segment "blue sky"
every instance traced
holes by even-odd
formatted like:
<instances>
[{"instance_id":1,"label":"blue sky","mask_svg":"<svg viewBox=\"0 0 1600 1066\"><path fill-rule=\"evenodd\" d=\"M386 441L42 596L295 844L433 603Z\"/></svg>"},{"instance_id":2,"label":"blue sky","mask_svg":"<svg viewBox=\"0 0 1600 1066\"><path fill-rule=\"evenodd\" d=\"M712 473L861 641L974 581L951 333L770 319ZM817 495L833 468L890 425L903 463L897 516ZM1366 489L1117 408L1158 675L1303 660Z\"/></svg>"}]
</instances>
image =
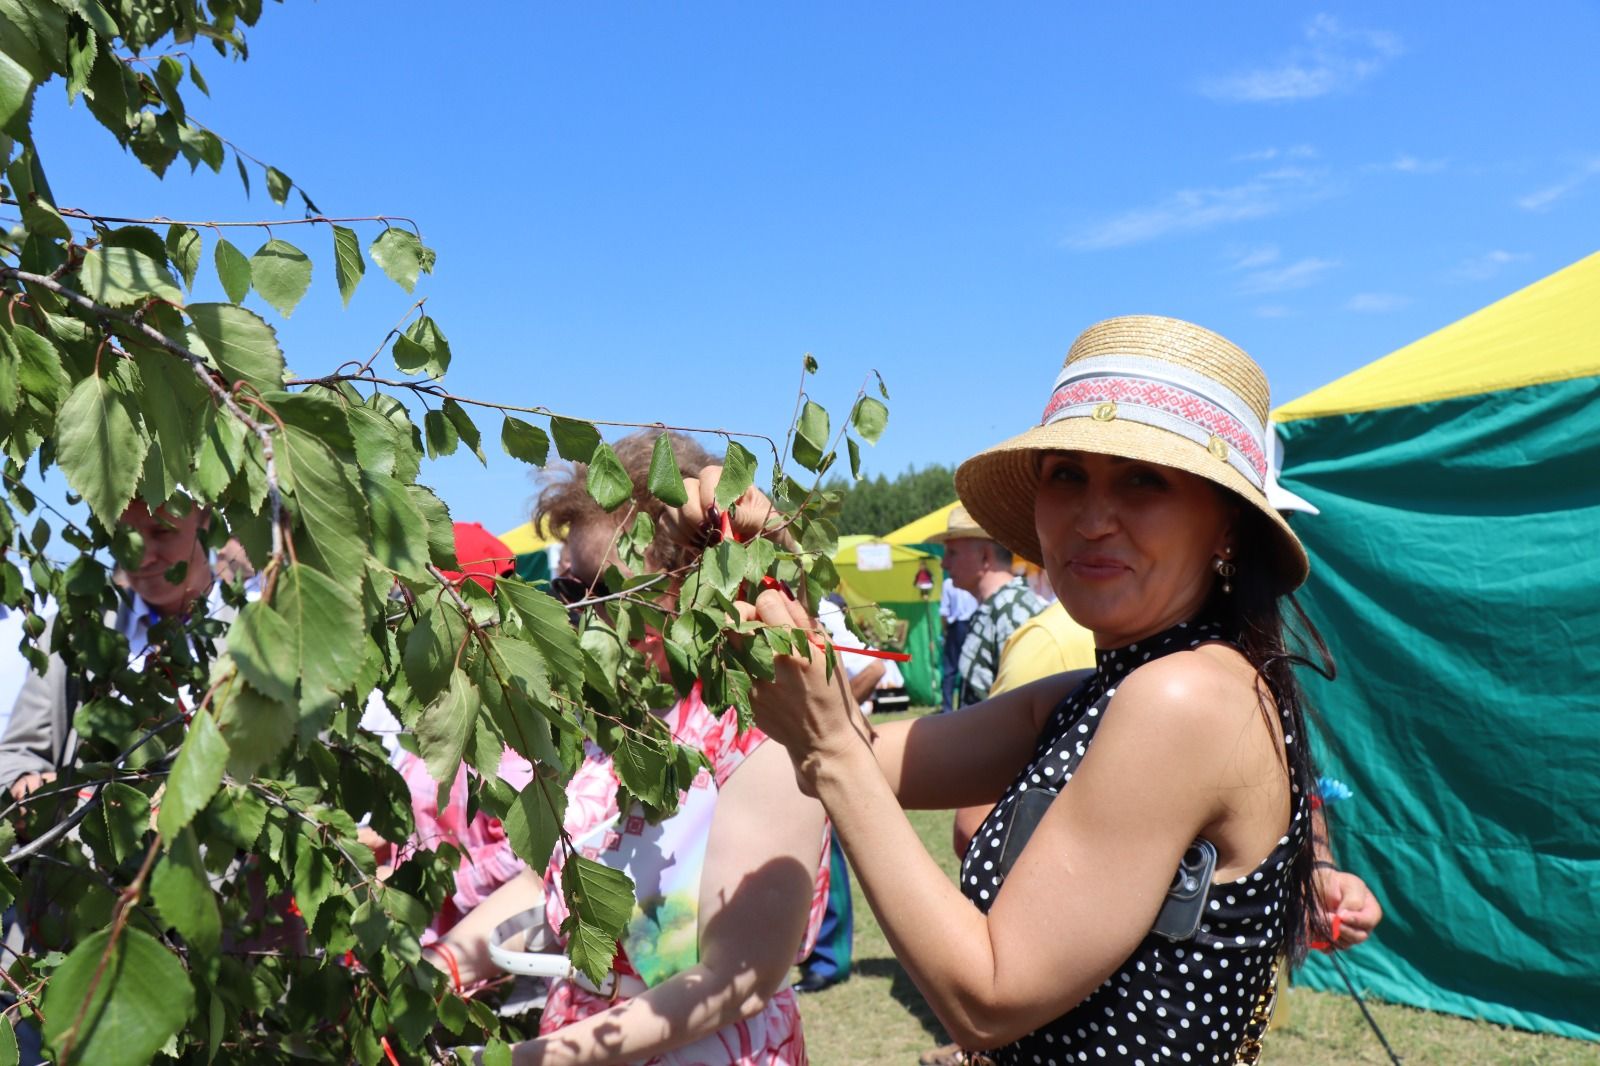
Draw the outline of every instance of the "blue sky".
<instances>
[{"instance_id":1,"label":"blue sky","mask_svg":"<svg viewBox=\"0 0 1600 1066\"><path fill-rule=\"evenodd\" d=\"M437 273L418 287L455 351L447 385L460 394L596 417L781 433L791 414L802 353L819 358L816 398L841 415L866 373L881 370L894 396L888 434L868 456L869 473L960 459L1036 420L1064 352L1080 329L1108 315L1145 311L1190 318L1237 340L1263 364L1282 403L1600 248L1600 8L1588 3L1406 5L482 4L458 7L392 2L269 5L243 65L200 54L212 99L189 92L191 111L208 125L293 176L330 215L409 214L439 254ZM231 168L190 177L183 163L155 182L53 85L36 115L58 202L104 214L229 219L281 218L257 182L247 201ZM413 300L372 269L348 309L339 307L326 230L277 230L318 257L312 293L286 323L270 310L294 369L309 374L367 354ZM521 465L492 454L487 470L461 455L424 471L458 515L501 531L523 521L533 486ZM248 254L266 234L236 237Z\"/></svg>"}]
</instances>

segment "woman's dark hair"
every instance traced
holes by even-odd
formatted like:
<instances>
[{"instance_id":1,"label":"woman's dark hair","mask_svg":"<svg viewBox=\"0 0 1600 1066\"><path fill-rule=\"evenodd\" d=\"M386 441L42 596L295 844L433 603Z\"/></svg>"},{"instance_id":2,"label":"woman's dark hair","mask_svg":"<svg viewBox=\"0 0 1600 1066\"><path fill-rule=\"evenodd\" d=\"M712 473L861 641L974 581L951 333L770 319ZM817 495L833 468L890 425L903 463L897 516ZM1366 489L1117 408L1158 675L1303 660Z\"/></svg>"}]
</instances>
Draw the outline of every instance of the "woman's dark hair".
<instances>
[{"instance_id":1,"label":"woman's dark hair","mask_svg":"<svg viewBox=\"0 0 1600 1066\"><path fill-rule=\"evenodd\" d=\"M1321 635L1293 595L1279 595L1279 578L1270 562L1278 535L1265 517L1250 506L1240 506L1233 557L1236 568L1230 580L1231 592L1222 592L1220 579L1206 607L1206 617L1217 620L1236 640L1247 661L1255 668L1259 681L1282 714L1285 723L1284 754L1292 785L1305 792L1308 819L1317 786L1317 774L1306 723L1310 710L1293 668L1306 666L1331 679L1336 669ZM1292 967L1304 960L1310 941L1328 939L1328 929L1319 903L1314 881L1313 826L1307 823L1303 845L1292 856L1284 947ZM1273 725L1270 701L1262 699L1259 704L1270 729Z\"/></svg>"}]
</instances>

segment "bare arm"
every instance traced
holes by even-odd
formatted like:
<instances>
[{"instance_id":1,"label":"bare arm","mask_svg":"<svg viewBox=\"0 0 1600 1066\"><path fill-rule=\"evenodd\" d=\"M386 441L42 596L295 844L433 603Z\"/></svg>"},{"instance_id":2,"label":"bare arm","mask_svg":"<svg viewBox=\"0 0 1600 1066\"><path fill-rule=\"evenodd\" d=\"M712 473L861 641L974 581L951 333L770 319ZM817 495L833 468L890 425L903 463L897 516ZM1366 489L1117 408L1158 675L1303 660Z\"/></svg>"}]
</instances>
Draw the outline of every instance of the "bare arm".
<instances>
[{"instance_id":1,"label":"bare arm","mask_svg":"<svg viewBox=\"0 0 1600 1066\"><path fill-rule=\"evenodd\" d=\"M783 749L772 742L760 745L729 778L718 798L700 896L700 962L636 997L515 1049L517 1066L597 1066L647 1060L667 1050L683 1048L759 1011L784 983L804 935L816 874L822 859L824 818L821 805L801 794Z\"/></svg>"},{"instance_id":2,"label":"bare arm","mask_svg":"<svg viewBox=\"0 0 1600 1066\"><path fill-rule=\"evenodd\" d=\"M463 986L498 975L498 971L488 955L489 937L496 926L507 919L542 902L545 894L541 871L536 871L529 867L503 885L473 909L440 940L446 951L453 953ZM426 956L434 965L448 973L448 965L439 952L429 951Z\"/></svg>"},{"instance_id":3,"label":"bare arm","mask_svg":"<svg viewBox=\"0 0 1600 1066\"><path fill-rule=\"evenodd\" d=\"M951 1035L966 1048L1002 1045L1076 1006L1126 958L1148 932L1184 848L1199 834L1218 841L1224 871L1231 863L1247 869L1272 849L1287 817L1287 784L1251 687L1198 651L1167 656L1125 679L1073 781L1052 804L985 915L969 903L923 848L872 752L852 731L840 730L819 668L784 656L778 682L760 693L801 690L807 698L758 711L768 730L790 747L799 773L828 808L859 881L898 957ZM768 600L761 615L774 623L779 617Z\"/></svg>"}]
</instances>

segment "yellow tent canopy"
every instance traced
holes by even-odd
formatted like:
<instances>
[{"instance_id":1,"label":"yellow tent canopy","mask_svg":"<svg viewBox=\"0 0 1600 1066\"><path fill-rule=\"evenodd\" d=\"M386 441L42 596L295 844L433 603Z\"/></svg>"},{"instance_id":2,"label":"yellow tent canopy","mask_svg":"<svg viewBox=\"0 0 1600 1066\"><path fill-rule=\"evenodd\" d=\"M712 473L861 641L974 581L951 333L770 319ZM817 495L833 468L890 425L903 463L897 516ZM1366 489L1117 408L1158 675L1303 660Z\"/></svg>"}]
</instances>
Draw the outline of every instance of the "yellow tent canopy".
<instances>
[{"instance_id":1,"label":"yellow tent canopy","mask_svg":"<svg viewBox=\"0 0 1600 1066\"><path fill-rule=\"evenodd\" d=\"M530 521L504 533L498 535L500 540L517 555L523 555L544 549L560 539L551 535L546 528L535 528L534 523Z\"/></svg>"},{"instance_id":2,"label":"yellow tent canopy","mask_svg":"<svg viewBox=\"0 0 1600 1066\"><path fill-rule=\"evenodd\" d=\"M951 503L905 525L881 538L885 542L895 545L927 543L932 535L945 531L948 527L949 516L958 503Z\"/></svg>"},{"instance_id":3,"label":"yellow tent canopy","mask_svg":"<svg viewBox=\"0 0 1600 1066\"><path fill-rule=\"evenodd\" d=\"M1277 409L1272 416L1279 422L1413 405L1600 374L1600 253L1595 253L1466 317Z\"/></svg>"}]
</instances>

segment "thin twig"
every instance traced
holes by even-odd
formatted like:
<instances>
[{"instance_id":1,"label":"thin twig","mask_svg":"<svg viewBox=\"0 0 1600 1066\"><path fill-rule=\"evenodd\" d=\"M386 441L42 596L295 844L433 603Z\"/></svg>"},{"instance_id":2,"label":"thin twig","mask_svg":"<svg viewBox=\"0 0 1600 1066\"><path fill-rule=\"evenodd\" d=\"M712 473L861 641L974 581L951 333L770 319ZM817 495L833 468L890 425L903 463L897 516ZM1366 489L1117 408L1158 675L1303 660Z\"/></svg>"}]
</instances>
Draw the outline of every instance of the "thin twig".
<instances>
[{"instance_id":1,"label":"thin twig","mask_svg":"<svg viewBox=\"0 0 1600 1066\"><path fill-rule=\"evenodd\" d=\"M369 373L355 374L334 373L320 377L294 379L285 383L285 388L315 385L334 385L345 380L405 389L437 399L448 399L464 404L494 409L504 412L514 412L586 422L592 425L621 428L652 429L720 436L724 438L741 438L764 441L776 458L779 446L772 438L764 434L719 428L670 425L662 422L636 422L579 418L562 414L543 406L521 406L477 399L448 392L442 386L421 382L384 378Z\"/></svg>"}]
</instances>

